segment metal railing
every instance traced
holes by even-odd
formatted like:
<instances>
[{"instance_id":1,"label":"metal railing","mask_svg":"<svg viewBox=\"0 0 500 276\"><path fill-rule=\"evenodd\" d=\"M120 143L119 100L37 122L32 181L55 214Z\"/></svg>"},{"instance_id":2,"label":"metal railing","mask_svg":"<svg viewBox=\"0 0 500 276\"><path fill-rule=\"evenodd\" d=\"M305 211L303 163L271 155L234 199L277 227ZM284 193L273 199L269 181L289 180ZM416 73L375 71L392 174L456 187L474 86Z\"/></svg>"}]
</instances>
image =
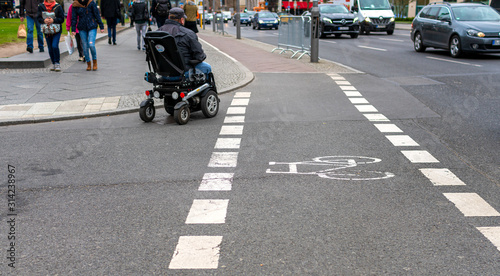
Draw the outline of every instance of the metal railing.
<instances>
[{"instance_id":1,"label":"metal railing","mask_svg":"<svg viewBox=\"0 0 500 276\"><path fill-rule=\"evenodd\" d=\"M216 24L216 32L222 34L222 35L227 34L229 34L225 31L224 30L224 21L223 14L219 13L214 13L213 20L214 20L214 24ZM216 16L220 14L220 17Z\"/></svg>"},{"instance_id":2,"label":"metal railing","mask_svg":"<svg viewBox=\"0 0 500 276\"><path fill-rule=\"evenodd\" d=\"M296 59L300 59L303 55L311 55L311 39L310 35L311 31L311 17L295 16L282 16L280 20L279 29L278 46L271 51L281 50L280 53L281 54L289 51L293 53L291 57L292 58L299 54L301 55Z\"/></svg>"}]
</instances>

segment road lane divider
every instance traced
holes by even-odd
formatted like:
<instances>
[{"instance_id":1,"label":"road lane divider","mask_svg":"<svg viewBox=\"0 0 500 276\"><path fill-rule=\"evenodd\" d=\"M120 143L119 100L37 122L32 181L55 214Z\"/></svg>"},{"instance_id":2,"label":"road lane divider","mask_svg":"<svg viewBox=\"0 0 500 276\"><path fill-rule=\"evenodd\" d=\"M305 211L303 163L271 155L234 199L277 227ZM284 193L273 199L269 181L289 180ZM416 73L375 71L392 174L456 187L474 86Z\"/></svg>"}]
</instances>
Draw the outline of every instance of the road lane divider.
<instances>
[{"instance_id":1,"label":"road lane divider","mask_svg":"<svg viewBox=\"0 0 500 276\"><path fill-rule=\"evenodd\" d=\"M360 48L361 48L373 50L380 51L384 51L384 52L388 50L386 49L378 48L366 46L360 45L357 46Z\"/></svg>"}]
</instances>

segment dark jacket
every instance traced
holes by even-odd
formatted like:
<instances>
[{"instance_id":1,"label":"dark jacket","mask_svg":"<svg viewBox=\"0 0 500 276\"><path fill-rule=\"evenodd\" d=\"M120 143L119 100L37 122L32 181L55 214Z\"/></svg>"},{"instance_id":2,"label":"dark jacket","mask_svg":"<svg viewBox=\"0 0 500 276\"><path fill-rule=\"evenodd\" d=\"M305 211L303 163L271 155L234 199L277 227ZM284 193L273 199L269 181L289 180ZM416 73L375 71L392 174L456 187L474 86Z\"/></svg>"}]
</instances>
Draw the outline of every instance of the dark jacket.
<instances>
[{"instance_id":1,"label":"dark jacket","mask_svg":"<svg viewBox=\"0 0 500 276\"><path fill-rule=\"evenodd\" d=\"M101 30L104 30L104 26L100 16L100 14L96 4L93 0L91 0L85 7L77 1L73 2L72 20L71 27L72 32L76 32L76 28L80 31L87 31L95 29L99 26Z\"/></svg>"},{"instance_id":2,"label":"dark jacket","mask_svg":"<svg viewBox=\"0 0 500 276\"><path fill-rule=\"evenodd\" d=\"M138 24L144 23L149 20L149 14L146 5L147 4L143 1L134 1L132 7L132 12L131 17L134 21L135 22L140 23Z\"/></svg>"},{"instance_id":3,"label":"dark jacket","mask_svg":"<svg viewBox=\"0 0 500 276\"><path fill-rule=\"evenodd\" d=\"M202 48L202 45L199 43L197 35L191 30L184 27L178 22L173 20L168 19L164 22L166 23L158 30L167 32L175 38L176 44L183 58L184 63L187 67L191 67L189 60L195 60L201 62L205 60L206 56Z\"/></svg>"},{"instance_id":4,"label":"dark jacket","mask_svg":"<svg viewBox=\"0 0 500 276\"><path fill-rule=\"evenodd\" d=\"M156 0L152 0L151 8L150 9L150 13L153 17L157 18L158 16L158 14L156 12L156 8L158 4L158 1ZM167 1L168 9L172 9L170 1Z\"/></svg>"},{"instance_id":5,"label":"dark jacket","mask_svg":"<svg viewBox=\"0 0 500 276\"><path fill-rule=\"evenodd\" d=\"M61 24L60 33L62 32L62 25L64 22L65 18L63 9L60 5L56 3L53 9L53 11L55 14L55 16L53 24ZM46 12L47 10L44 4L42 3L38 5L37 19L36 17L36 19L40 24L44 24L43 12Z\"/></svg>"},{"instance_id":6,"label":"dark jacket","mask_svg":"<svg viewBox=\"0 0 500 276\"><path fill-rule=\"evenodd\" d=\"M121 17L120 14L120 8L121 8L119 0L101 0L101 3L100 8L102 16L106 18L117 18Z\"/></svg>"},{"instance_id":7,"label":"dark jacket","mask_svg":"<svg viewBox=\"0 0 500 276\"><path fill-rule=\"evenodd\" d=\"M20 3L20 11L19 13L20 17L25 17L25 15L35 18L37 16L38 10L38 5L44 2L42 1L44 0L21 0Z\"/></svg>"}]
</instances>

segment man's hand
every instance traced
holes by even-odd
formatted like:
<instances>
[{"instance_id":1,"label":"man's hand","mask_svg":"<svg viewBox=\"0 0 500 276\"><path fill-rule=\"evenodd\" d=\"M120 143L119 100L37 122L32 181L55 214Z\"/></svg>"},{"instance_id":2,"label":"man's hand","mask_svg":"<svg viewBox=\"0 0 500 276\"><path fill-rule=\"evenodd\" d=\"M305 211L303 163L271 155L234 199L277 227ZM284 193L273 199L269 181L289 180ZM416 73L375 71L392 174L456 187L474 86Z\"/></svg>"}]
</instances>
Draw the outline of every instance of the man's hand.
<instances>
[{"instance_id":1,"label":"man's hand","mask_svg":"<svg viewBox=\"0 0 500 276\"><path fill-rule=\"evenodd\" d=\"M71 32L71 35L74 36L76 35L76 32Z\"/></svg>"},{"instance_id":2,"label":"man's hand","mask_svg":"<svg viewBox=\"0 0 500 276\"><path fill-rule=\"evenodd\" d=\"M24 21L24 17L20 17L20 22L23 22Z\"/></svg>"},{"instance_id":3,"label":"man's hand","mask_svg":"<svg viewBox=\"0 0 500 276\"><path fill-rule=\"evenodd\" d=\"M104 33L104 30L102 29L99 31L102 33Z\"/></svg>"}]
</instances>

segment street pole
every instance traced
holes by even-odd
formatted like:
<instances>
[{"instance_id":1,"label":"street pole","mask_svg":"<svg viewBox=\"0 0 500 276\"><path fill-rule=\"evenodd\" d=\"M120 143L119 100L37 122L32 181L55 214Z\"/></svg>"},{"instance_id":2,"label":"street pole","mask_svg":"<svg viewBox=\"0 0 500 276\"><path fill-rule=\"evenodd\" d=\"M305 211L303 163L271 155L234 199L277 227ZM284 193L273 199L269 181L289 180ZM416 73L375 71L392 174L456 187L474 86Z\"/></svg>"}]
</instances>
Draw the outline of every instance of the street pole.
<instances>
[{"instance_id":1,"label":"street pole","mask_svg":"<svg viewBox=\"0 0 500 276\"><path fill-rule=\"evenodd\" d=\"M313 6L311 10L311 52L310 61L313 62L318 62L319 58L319 53L318 55L319 49L319 13L318 0L313 0Z\"/></svg>"},{"instance_id":2,"label":"street pole","mask_svg":"<svg viewBox=\"0 0 500 276\"><path fill-rule=\"evenodd\" d=\"M240 0L235 0L236 2L236 12L235 16L233 20L237 20L236 23L236 37L237 39L241 39L241 29L240 12Z\"/></svg>"}]
</instances>

